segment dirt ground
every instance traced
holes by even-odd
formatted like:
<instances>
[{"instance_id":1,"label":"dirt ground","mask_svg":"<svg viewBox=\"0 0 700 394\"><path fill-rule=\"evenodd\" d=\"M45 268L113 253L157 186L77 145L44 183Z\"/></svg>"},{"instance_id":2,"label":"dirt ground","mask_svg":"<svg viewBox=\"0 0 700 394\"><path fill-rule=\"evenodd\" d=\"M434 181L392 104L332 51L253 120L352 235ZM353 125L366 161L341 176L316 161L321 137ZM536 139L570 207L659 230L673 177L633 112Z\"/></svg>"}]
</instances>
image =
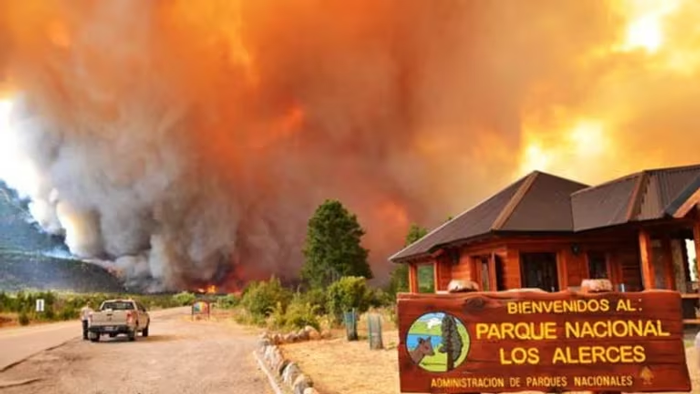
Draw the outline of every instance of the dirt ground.
<instances>
[{"instance_id":1,"label":"dirt ground","mask_svg":"<svg viewBox=\"0 0 700 394\"><path fill-rule=\"evenodd\" d=\"M225 324L209 321L192 322L185 316L176 316L153 321L149 338L138 337L134 343L121 336L113 339L105 338L99 343L79 340L74 340L56 349L43 352L0 374L0 384L28 382L19 386L0 388L1 394L64 393L116 394L195 393L271 393L265 375L259 370L252 354L258 340L252 333L233 324Z\"/></svg>"},{"instance_id":2,"label":"dirt ground","mask_svg":"<svg viewBox=\"0 0 700 394\"><path fill-rule=\"evenodd\" d=\"M315 341L284 345L282 349L288 358L297 362L302 370L313 379L315 386L322 394L397 394L399 390L399 384L397 355L398 331L392 329L383 333L383 339L386 350L370 350L367 339L361 339L355 342L349 342L344 338L335 339L327 341ZM700 393L700 371L696 368L698 356L694 348L689 348L686 353L693 386L692 393L696 394ZM362 335L359 328L363 326L358 324L358 332Z\"/></svg>"}]
</instances>

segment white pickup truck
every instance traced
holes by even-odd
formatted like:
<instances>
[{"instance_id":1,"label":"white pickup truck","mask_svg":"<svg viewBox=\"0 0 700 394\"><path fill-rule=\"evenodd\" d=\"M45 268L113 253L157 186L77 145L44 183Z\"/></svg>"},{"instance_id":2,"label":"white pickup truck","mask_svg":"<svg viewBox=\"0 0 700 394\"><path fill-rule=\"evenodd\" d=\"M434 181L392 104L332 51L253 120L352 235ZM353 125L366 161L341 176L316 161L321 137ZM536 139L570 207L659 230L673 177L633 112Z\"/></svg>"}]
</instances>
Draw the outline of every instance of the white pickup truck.
<instances>
[{"instance_id":1,"label":"white pickup truck","mask_svg":"<svg viewBox=\"0 0 700 394\"><path fill-rule=\"evenodd\" d=\"M113 338L120 334L126 334L130 341L134 341L138 332L141 332L142 336L147 337L149 333L150 317L143 305L131 299L116 299L103 302L98 311L91 313L89 317L88 336L91 341L96 342L100 340L101 335L108 335Z\"/></svg>"}]
</instances>

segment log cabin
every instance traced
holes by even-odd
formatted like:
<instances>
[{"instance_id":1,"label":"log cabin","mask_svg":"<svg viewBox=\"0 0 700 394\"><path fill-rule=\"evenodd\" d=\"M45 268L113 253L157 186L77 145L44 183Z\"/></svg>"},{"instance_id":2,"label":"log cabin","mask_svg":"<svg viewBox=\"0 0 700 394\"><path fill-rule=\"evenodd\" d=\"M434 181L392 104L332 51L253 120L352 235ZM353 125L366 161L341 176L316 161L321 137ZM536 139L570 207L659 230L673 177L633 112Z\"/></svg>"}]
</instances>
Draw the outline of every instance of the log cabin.
<instances>
[{"instance_id":1,"label":"log cabin","mask_svg":"<svg viewBox=\"0 0 700 394\"><path fill-rule=\"evenodd\" d=\"M496 291L521 288L539 288L546 291L577 290L583 279L609 279L617 291L641 291L647 289L672 289L683 293L686 324L700 324L695 307L698 301L697 278L697 264L690 261L688 246L700 252L700 164L689 166L646 170L593 186L538 171L532 172L481 203L455 217L389 258L390 262L409 265L409 292L418 292L418 268L432 267L435 291L445 291L453 278L477 282L483 291Z\"/></svg>"}]
</instances>

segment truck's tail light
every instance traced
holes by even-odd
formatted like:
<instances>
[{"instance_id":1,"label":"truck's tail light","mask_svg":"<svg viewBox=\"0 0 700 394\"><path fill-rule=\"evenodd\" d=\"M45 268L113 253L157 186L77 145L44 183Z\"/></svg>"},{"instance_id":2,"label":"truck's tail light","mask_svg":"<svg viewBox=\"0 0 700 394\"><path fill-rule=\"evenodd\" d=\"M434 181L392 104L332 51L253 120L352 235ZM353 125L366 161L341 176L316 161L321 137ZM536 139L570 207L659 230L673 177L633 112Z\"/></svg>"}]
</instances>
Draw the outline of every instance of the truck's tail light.
<instances>
[{"instance_id":1,"label":"truck's tail light","mask_svg":"<svg viewBox=\"0 0 700 394\"><path fill-rule=\"evenodd\" d=\"M127 323L131 323L133 316L132 317L132 313L130 310L126 315Z\"/></svg>"}]
</instances>

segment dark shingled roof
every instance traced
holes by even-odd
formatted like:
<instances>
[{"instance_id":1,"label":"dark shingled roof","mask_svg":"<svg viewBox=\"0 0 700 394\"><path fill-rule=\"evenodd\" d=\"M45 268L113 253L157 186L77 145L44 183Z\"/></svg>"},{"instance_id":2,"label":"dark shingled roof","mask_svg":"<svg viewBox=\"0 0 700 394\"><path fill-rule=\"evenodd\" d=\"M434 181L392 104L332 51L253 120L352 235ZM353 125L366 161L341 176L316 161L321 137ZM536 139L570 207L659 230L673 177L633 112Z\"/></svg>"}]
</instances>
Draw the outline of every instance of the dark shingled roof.
<instances>
[{"instance_id":1,"label":"dark shingled roof","mask_svg":"<svg viewBox=\"0 0 700 394\"><path fill-rule=\"evenodd\" d=\"M392 256L389 260L396 261L425 256L446 245L498 232L575 232L607 227L631 222L654 220L674 215L686 201L700 189L700 165L696 165L643 171L593 187L559 177L536 171L510 185L500 192L473 208L463 213Z\"/></svg>"},{"instance_id":2,"label":"dark shingled roof","mask_svg":"<svg viewBox=\"0 0 700 394\"><path fill-rule=\"evenodd\" d=\"M682 167L648 170L637 173L573 193L571 197L574 217L574 231L580 231L611 226L637 221L656 220L672 214L700 187L700 165Z\"/></svg>"},{"instance_id":3,"label":"dark shingled roof","mask_svg":"<svg viewBox=\"0 0 700 394\"><path fill-rule=\"evenodd\" d=\"M519 201L516 209L510 214L505 222L497 230L505 231L573 231L572 207L570 198L571 194L589 186L577 182L544 173L535 173L535 180Z\"/></svg>"},{"instance_id":4,"label":"dark shingled roof","mask_svg":"<svg viewBox=\"0 0 700 394\"><path fill-rule=\"evenodd\" d=\"M505 188L500 192L473 208L463 213L429 233L419 240L395 254L390 260L395 261L428 254L443 245L484 235L497 231L572 231L573 223L569 196L574 192L588 186L583 184L541 172L535 171Z\"/></svg>"}]
</instances>

